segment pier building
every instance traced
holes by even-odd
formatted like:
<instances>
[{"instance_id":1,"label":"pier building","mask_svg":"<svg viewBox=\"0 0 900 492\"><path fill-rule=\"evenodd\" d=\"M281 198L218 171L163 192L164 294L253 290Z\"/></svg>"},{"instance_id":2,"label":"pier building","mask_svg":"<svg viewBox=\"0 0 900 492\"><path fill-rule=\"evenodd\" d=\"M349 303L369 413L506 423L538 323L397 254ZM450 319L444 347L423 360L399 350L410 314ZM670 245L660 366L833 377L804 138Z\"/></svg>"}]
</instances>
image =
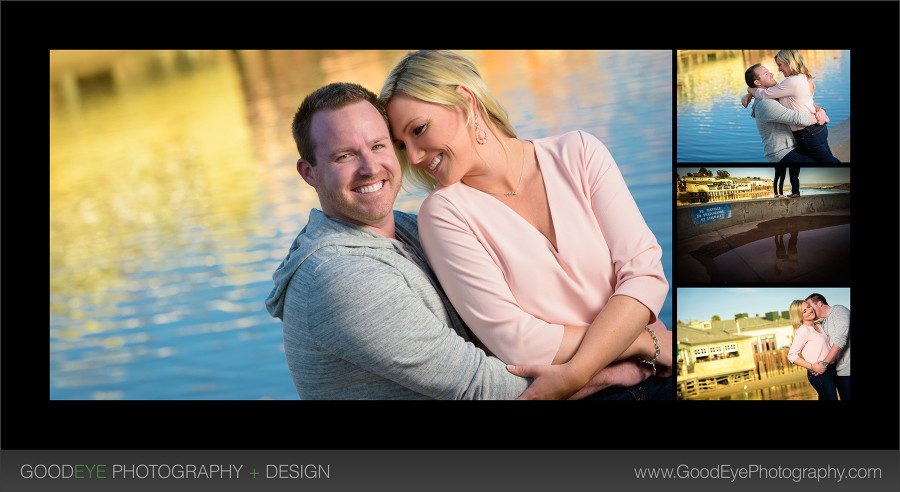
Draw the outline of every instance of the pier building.
<instances>
[{"instance_id":1,"label":"pier building","mask_svg":"<svg viewBox=\"0 0 900 492\"><path fill-rule=\"evenodd\" d=\"M745 317L731 320L692 322L685 324L679 323L676 328L677 346L677 367L678 397L682 399L702 397L704 392L726 389L735 385L795 374L798 379L805 376L805 370L789 362L786 357L793 339L794 330L788 319L781 318L773 320L756 317Z\"/></svg>"},{"instance_id":2,"label":"pier building","mask_svg":"<svg viewBox=\"0 0 900 492\"><path fill-rule=\"evenodd\" d=\"M682 204L692 204L769 197L774 196L772 180L759 178L735 178L709 177L703 176L699 177L689 176L690 177L679 178L676 183L677 191L677 203Z\"/></svg>"}]
</instances>

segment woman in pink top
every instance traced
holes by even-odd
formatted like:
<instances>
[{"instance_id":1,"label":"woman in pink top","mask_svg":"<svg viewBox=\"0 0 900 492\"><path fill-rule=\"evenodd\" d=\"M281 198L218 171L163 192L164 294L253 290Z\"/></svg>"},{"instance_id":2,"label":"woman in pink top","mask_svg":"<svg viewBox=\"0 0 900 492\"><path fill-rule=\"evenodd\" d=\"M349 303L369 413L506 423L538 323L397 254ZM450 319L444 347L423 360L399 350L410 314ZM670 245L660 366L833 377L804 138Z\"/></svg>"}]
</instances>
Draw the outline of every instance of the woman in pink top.
<instances>
[{"instance_id":1,"label":"woman in pink top","mask_svg":"<svg viewBox=\"0 0 900 492\"><path fill-rule=\"evenodd\" d=\"M521 398L567 398L580 389L596 372L616 361L640 361L653 367L657 376L671 379L671 333L656 317L669 289L661 264L661 249L641 216L609 151L594 137L581 131L532 141L520 140L502 108L487 88L470 59L449 51L420 51L406 55L391 72L381 92L405 177L433 192L424 200L419 213L419 234L429 262L454 306L485 348L509 364L511 372L536 379Z\"/></svg>"},{"instance_id":2,"label":"woman in pink top","mask_svg":"<svg viewBox=\"0 0 900 492\"><path fill-rule=\"evenodd\" d=\"M788 356L788 360L796 365L807 368L809 382L817 392L820 400L837 400L836 381L834 368L828 368L824 373L816 372L812 363L822 361L828 353L831 347L828 337L820 326L814 323L817 314L807 302L799 300L794 300L791 305L789 311L792 324L795 330L794 338Z\"/></svg>"},{"instance_id":3,"label":"woman in pink top","mask_svg":"<svg viewBox=\"0 0 900 492\"><path fill-rule=\"evenodd\" d=\"M749 96L764 99L778 99L779 103L791 110L816 114L819 107L814 104L813 99L815 85L812 81L813 77L806 65L802 54L797 50L781 50L775 56L775 61L779 71L784 75L785 79L774 86L767 88L748 88ZM797 151L819 162L840 162L832 153L828 144L827 115L823 124L813 124L807 127L791 126L792 133L797 143ZM746 107L749 100L745 99L741 101Z\"/></svg>"}]
</instances>

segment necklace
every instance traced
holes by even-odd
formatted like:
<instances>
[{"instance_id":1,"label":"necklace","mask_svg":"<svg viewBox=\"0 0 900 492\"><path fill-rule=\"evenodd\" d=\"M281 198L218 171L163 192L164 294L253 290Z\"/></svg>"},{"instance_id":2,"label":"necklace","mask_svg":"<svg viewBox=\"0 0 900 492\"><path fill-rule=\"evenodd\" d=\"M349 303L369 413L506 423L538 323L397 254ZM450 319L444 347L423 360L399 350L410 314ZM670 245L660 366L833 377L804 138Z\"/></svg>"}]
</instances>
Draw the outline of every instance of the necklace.
<instances>
[{"instance_id":1,"label":"necklace","mask_svg":"<svg viewBox=\"0 0 900 492\"><path fill-rule=\"evenodd\" d=\"M519 181L517 186L515 190L510 192L502 193L498 193L485 191L481 190L485 193L496 195L503 195L509 197L516 196L521 186L522 181L524 174L524 167L526 158L525 151L525 145L522 141L523 159L522 164L522 168Z\"/></svg>"}]
</instances>

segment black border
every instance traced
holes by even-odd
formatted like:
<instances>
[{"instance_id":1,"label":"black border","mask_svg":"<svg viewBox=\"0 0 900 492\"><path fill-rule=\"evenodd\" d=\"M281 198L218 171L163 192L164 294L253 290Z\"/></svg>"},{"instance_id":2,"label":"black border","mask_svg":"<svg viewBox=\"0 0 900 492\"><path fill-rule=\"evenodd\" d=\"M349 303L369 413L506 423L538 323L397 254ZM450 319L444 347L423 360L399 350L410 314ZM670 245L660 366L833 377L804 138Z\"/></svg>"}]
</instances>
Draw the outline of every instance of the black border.
<instances>
[{"instance_id":1,"label":"black border","mask_svg":"<svg viewBox=\"0 0 900 492\"><path fill-rule=\"evenodd\" d=\"M451 44L458 48L647 49L673 50L707 46L741 46L776 43L777 18L763 28L754 24L760 2L496 2L432 2L425 4L371 2L319 4L300 2L3 2L0 6L3 42L2 119L7 146L2 146L2 227L8 238L1 252L6 260L2 341L3 407L0 440L3 449L364 449L770 449L780 441L739 439L711 441L702 437L714 425L754 436L775 416L786 423L805 415L824 414L843 425L841 432L804 439L802 447L834 449L898 449L897 326L876 315L896 299L894 290L898 164L896 104L898 8L897 2L859 2L777 3L809 13L811 23L785 27L791 32L811 24L826 41L811 44L852 50L852 113L857 122L853 152L857 181L870 172L871 193L859 186L854 200L853 281L854 323L878 331L879 339L856 337L856 400L828 407L819 402L729 402L677 401L595 407L574 402L353 402L125 401L119 402L49 401L49 366L43 322L45 277L29 260L44 261L33 245L44 242L43 200L22 191L44 187L43 163L32 164L34 149L44 149L46 93L42 84L33 82L47 72L46 58L48 49L154 48L239 49L409 46L410 42ZM490 9L506 8L515 21L501 25ZM860 85L871 77L882 81L874 89ZM673 169L676 165L676 133L673 125ZM677 290L673 295L673 317L677 319Z\"/></svg>"}]
</instances>

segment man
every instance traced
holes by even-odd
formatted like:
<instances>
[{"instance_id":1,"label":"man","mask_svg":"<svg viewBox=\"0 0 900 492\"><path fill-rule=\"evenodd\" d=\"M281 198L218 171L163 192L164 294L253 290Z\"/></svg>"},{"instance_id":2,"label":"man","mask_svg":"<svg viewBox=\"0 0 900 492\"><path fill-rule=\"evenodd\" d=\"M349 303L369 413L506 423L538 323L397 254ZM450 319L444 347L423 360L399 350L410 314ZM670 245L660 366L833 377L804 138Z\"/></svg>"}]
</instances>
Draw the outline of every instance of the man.
<instances>
[{"instance_id":1,"label":"man","mask_svg":"<svg viewBox=\"0 0 900 492\"><path fill-rule=\"evenodd\" d=\"M813 308L818 318L825 318L821 325L827 336L829 342L832 346L825 358L812 364L813 370L817 373L824 373L830 366L835 365L837 377L837 388L841 400L851 400L850 369L850 310L842 305L829 306L825 298L821 294L813 293L805 301Z\"/></svg>"},{"instance_id":2,"label":"man","mask_svg":"<svg viewBox=\"0 0 900 492\"><path fill-rule=\"evenodd\" d=\"M817 115L791 110L783 106L774 99L755 99L751 113L755 120L757 128L763 144L766 158L769 162L794 163L816 162L815 160L796 151L797 145L789 125L806 126L825 121L825 110L817 106ZM772 73L766 67L756 63L745 72L745 81L750 88L768 88L777 84ZM800 196L799 178L800 166L791 166L789 172L792 193L789 197L794 198ZM784 167L776 167L776 197L783 197L783 191L778 190L778 180L784 181ZM748 93L742 100L744 108L748 105L750 97Z\"/></svg>"},{"instance_id":3,"label":"man","mask_svg":"<svg viewBox=\"0 0 900 492\"><path fill-rule=\"evenodd\" d=\"M295 116L292 128L301 158L296 162L299 175L316 190L322 210L312 210L308 221L273 276L275 286L265 303L271 315L282 319L286 358L298 393L304 399L512 399L526 390L530 380L510 374L503 363L469 342L469 334L427 264L418 239L416 216L391 209L401 186L401 171L390 137L386 117L373 93L356 84L334 83L315 91L304 100ZM630 386L647 378L649 371L633 362L622 362L602 371L574 397L584 397L611 385L613 379ZM607 390L601 394L620 394L621 390Z\"/></svg>"}]
</instances>

